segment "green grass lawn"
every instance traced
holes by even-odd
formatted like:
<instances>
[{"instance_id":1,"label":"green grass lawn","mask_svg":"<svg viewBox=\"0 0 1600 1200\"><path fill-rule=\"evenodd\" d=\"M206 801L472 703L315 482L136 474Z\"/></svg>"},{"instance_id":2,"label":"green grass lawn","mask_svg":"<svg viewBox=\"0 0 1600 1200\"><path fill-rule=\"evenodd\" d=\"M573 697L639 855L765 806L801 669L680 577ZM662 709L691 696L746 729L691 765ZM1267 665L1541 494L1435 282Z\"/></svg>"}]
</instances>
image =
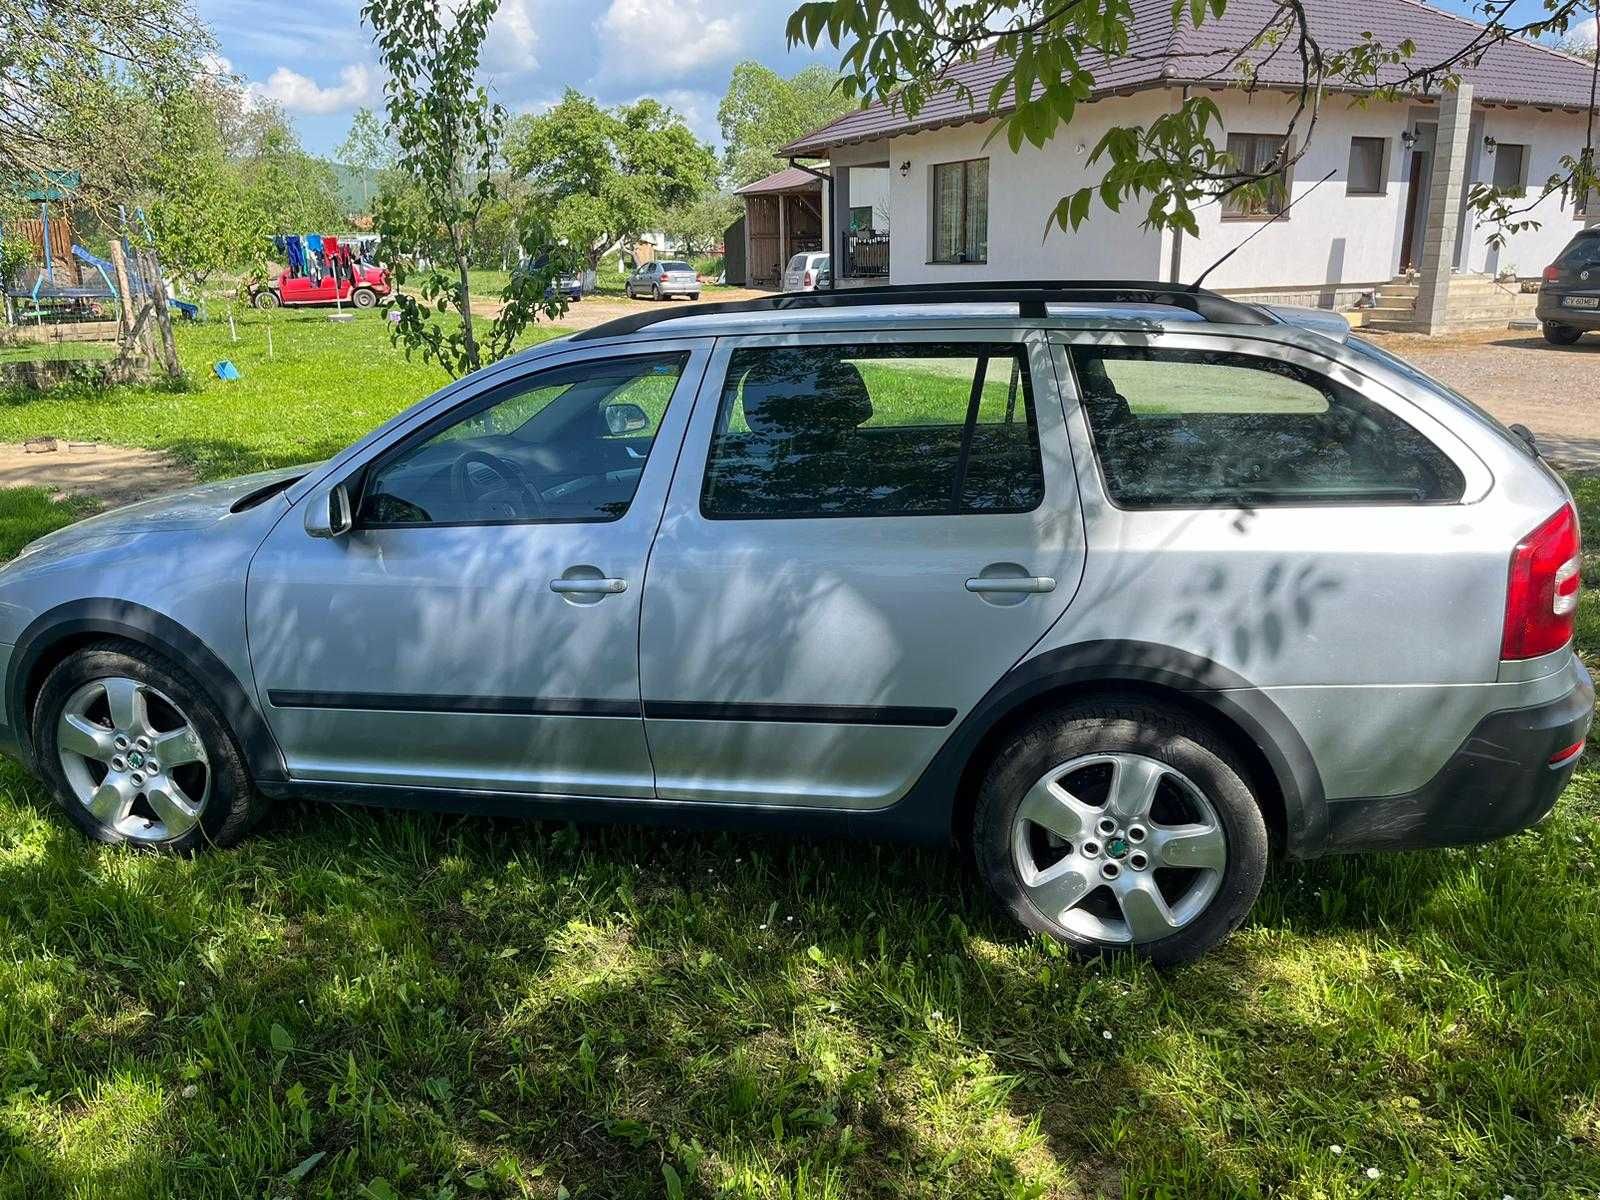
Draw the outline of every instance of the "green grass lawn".
<instances>
[{"instance_id":1,"label":"green grass lawn","mask_svg":"<svg viewBox=\"0 0 1600 1200\"><path fill-rule=\"evenodd\" d=\"M48 435L168 450L209 478L323 459L448 381L443 371L408 358L389 343L389 329L377 312L359 313L347 324L328 321L329 309L281 310L268 314L240 308L236 320L238 340L233 342L224 307L213 304L207 324L174 326L181 360L189 377L189 389L67 386L42 395L19 389L0 389L0 442ZM231 383L216 379L212 365L225 358L240 367L242 379ZM522 340L526 345L565 331L540 321Z\"/></svg>"},{"instance_id":2,"label":"green grass lawn","mask_svg":"<svg viewBox=\"0 0 1600 1200\"><path fill-rule=\"evenodd\" d=\"M956 856L898 848L495 821L288 805L240 850L181 861L89 846L29 778L0 764L0 1197L237 1197L735 1197L768 1200L919 1196L962 1197L1576 1197L1600 1191L1600 770L1585 765L1552 822L1486 848L1337 859L1275 868L1252 922L1202 964L1164 975L1130 961L1080 963L1008 923ZM258 320L183 331L187 363L229 356L245 371L241 384L0 400L0 440L47 433L172 448L209 475L323 456L441 381L391 350L377 321L334 327L315 314L278 314L270 364ZM35 491L0 492L0 557L77 513ZM1600 653L1600 556L1590 556L1579 632L1585 655ZM1589 529L1600 529L1600 480L1575 481Z\"/></svg>"}]
</instances>

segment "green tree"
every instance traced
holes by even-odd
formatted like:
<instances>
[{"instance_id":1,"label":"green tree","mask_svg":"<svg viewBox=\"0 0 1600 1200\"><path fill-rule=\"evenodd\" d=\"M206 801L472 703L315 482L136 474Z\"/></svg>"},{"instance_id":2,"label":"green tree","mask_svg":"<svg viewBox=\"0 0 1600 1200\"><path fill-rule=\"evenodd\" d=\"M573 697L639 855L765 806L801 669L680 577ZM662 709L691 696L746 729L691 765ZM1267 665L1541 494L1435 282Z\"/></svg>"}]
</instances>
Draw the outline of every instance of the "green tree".
<instances>
[{"instance_id":1,"label":"green tree","mask_svg":"<svg viewBox=\"0 0 1600 1200\"><path fill-rule=\"evenodd\" d=\"M392 167L395 157L394 146L386 134L382 122L370 108L361 107L354 115L350 129L345 139L335 150L338 161L358 170L361 175L363 198L363 211L370 212L371 206L370 184L373 175Z\"/></svg>"},{"instance_id":2,"label":"green tree","mask_svg":"<svg viewBox=\"0 0 1600 1200\"><path fill-rule=\"evenodd\" d=\"M815 64L787 79L756 61L743 61L734 67L728 88L717 114L724 145L724 171L736 187L765 177L780 167L774 153L778 148L826 124L855 107L851 99L839 89L839 73Z\"/></svg>"},{"instance_id":3,"label":"green tree","mask_svg":"<svg viewBox=\"0 0 1600 1200\"><path fill-rule=\"evenodd\" d=\"M185 92L201 70L200 57L213 43L184 0L0 0L0 159L0 181L22 181L51 168L82 171L84 202L125 200L131 183L142 175L148 146L131 133L145 127L151 114Z\"/></svg>"},{"instance_id":4,"label":"green tree","mask_svg":"<svg viewBox=\"0 0 1600 1200\"><path fill-rule=\"evenodd\" d=\"M499 0L466 0L451 11L431 0L367 0L361 18L372 27L382 63L387 73L385 131L396 147L396 166L377 206L376 225L385 242L416 256L392 262L397 288L391 303L400 316L392 334L396 342L438 363L454 377L469 373L509 352L516 338L541 309L553 317L565 309L564 297L545 295L550 276L571 264L541 223L524 223L518 238L531 267L514 272L502 296L502 309L480 340L469 281L473 230L495 199L495 171L507 115L476 79L481 47ZM439 319L448 311L455 315L452 329ZM420 298L397 286L414 284Z\"/></svg>"},{"instance_id":5,"label":"green tree","mask_svg":"<svg viewBox=\"0 0 1600 1200\"><path fill-rule=\"evenodd\" d=\"M1088 159L1102 168L1100 181L1060 198L1050 219L1065 230L1081 226L1096 201L1114 211L1131 202L1143 204L1146 224L1198 232L1193 208L1228 194L1264 199L1286 168L1303 156L1314 140L1323 103L1351 92L1378 101L1394 101L1456 85L1462 69L1508 38L1561 37L1593 11L1595 0L1544 0L1522 21L1505 0L1477 5L1483 29L1463 25L1456 45L1421 56L1410 41L1388 44L1369 32L1350 47L1324 48L1311 27L1306 0L1282 0L1261 23L1251 19L1245 34L1208 52L1201 67L1207 78L1251 87L1264 60L1297 64L1296 102L1283 126L1284 150L1247 170L1226 153L1217 103L1200 90L1146 123L1114 126L1102 135ZM1131 54L1136 5L1130 0L922 0L808 0L793 11L786 27L790 42L814 46L826 43L842 50L840 91L851 100L884 102L913 118L935 97L952 97L994 115L998 134L1014 152L1025 142L1039 148L1074 120L1079 105L1093 97L1097 72ZM1514 208L1490 189L1476 189L1469 200L1480 220L1504 226L1559 188L1593 186L1592 132L1589 148L1567 155L1531 203ZM1197 28L1224 16L1231 0L1174 0L1169 13L1174 28ZM991 85L980 94L950 75L952 67L979 63L999 65ZM1141 40L1161 37L1141 15Z\"/></svg>"},{"instance_id":6,"label":"green tree","mask_svg":"<svg viewBox=\"0 0 1600 1200\"><path fill-rule=\"evenodd\" d=\"M663 215L662 228L671 243L681 248L684 254L692 257L708 253L722 240L726 230L738 217L742 207L737 197L721 192L709 192L691 201L668 209Z\"/></svg>"},{"instance_id":7,"label":"green tree","mask_svg":"<svg viewBox=\"0 0 1600 1200\"><path fill-rule=\"evenodd\" d=\"M148 162L134 194L148 215L157 250L170 273L202 287L215 272L239 267L256 274L264 269L273 233L322 230L337 225L337 181L329 164L306 153L280 109L248 97L237 79L204 77L164 106L160 119L146 131Z\"/></svg>"},{"instance_id":8,"label":"green tree","mask_svg":"<svg viewBox=\"0 0 1600 1200\"><path fill-rule=\"evenodd\" d=\"M531 207L544 214L555 236L581 254L587 267L595 271L606 252L658 225L668 210L701 197L714 187L718 161L710 148L697 140L679 115L651 98L610 110L569 88L560 103L545 113L517 118L507 136L507 159L513 173L528 179Z\"/></svg>"}]
</instances>

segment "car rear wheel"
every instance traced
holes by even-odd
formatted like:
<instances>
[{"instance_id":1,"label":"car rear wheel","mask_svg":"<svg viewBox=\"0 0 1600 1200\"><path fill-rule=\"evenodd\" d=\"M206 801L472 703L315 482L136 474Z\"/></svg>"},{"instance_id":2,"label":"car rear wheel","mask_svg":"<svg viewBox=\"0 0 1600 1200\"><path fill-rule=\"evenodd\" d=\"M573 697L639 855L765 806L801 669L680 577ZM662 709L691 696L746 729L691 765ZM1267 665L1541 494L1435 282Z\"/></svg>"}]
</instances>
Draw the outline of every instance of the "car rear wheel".
<instances>
[{"instance_id":1,"label":"car rear wheel","mask_svg":"<svg viewBox=\"0 0 1600 1200\"><path fill-rule=\"evenodd\" d=\"M652 300L659 303L663 298L663 296L659 285L652 285Z\"/></svg>"},{"instance_id":2,"label":"car rear wheel","mask_svg":"<svg viewBox=\"0 0 1600 1200\"><path fill-rule=\"evenodd\" d=\"M974 849L979 866L994 893L1021 923L1084 952L1132 951L1162 966L1192 961L1221 941L1245 919L1262 886L1268 853L1267 830L1246 770L1219 737L1181 712L1145 702L1105 702L1074 705L1039 717L1001 749L983 782L975 818Z\"/></svg>"},{"instance_id":3,"label":"car rear wheel","mask_svg":"<svg viewBox=\"0 0 1600 1200\"><path fill-rule=\"evenodd\" d=\"M1546 341L1554 345L1567 346L1574 344L1581 338L1583 331L1572 327L1546 321L1542 326L1543 335Z\"/></svg>"},{"instance_id":4,"label":"car rear wheel","mask_svg":"<svg viewBox=\"0 0 1600 1200\"><path fill-rule=\"evenodd\" d=\"M264 802L252 788L238 745L212 701L182 668L159 655L129 643L107 641L73 653L50 673L41 689L34 716L34 740L39 766L69 818L94 840L174 853L189 852L207 843L225 847L240 840L258 818Z\"/></svg>"},{"instance_id":5,"label":"car rear wheel","mask_svg":"<svg viewBox=\"0 0 1600 1200\"><path fill-rule=\"evenodd\" d=\"M253 307L263 310L277 308L280 304L280 300L276 293L267 288L254 293L251 299Z\"/></svg>"},{"instance_id":6,"label":"car rear wheel","mask_svg":"<svg viewBox=\"0 0 1600 1200\"><path fill-rule=\"evenodd\" d=\"M353 294L351 299L354 306L360 309L368 309L374 307L378 301L376 295L372 290L365 288L357 288Z\"/></svg>"}]
</instances>

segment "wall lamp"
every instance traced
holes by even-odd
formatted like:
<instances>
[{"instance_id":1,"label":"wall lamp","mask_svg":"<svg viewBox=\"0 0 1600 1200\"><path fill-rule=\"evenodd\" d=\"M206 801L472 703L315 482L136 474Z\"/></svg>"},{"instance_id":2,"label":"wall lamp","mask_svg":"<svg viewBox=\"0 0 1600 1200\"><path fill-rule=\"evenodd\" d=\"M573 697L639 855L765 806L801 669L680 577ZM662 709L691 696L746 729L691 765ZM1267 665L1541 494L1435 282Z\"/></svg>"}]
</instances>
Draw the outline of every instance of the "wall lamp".
<instances>
[{"instance_id":1,"label":"wall lamp","mask_svg":"<svg viewBox=\"0 0 1600 1200\"><path fill-rule=\"evenodd\" d=\"M1492 155L1496 152L1497 146L1497 140L1492 136L1485 136L1483 140L1483 146L1486 153Z\"/></svg>"},{"instance_id":2,"label":"wall lamp","mask_svg":"<svg viewBox=\"0 0 1600 1200\"><path fill-rule=\"evenodd\" d=\"M911 168L911 164L909 160L904 160L899 167L899 173L902 178L908 177Z\"/></svg>"},{"instance_id":3,"label":"wall lamp","mask_svg":"<svg viewBox=\"0 0 1600 1200\"><path fill-rule=\"evenodd\" d=\"M1401 133L1401 140L1404 146L1407 150L1414 148L1419 139L1416 132L1408 128Z\"/></svg>"}]
</instances>

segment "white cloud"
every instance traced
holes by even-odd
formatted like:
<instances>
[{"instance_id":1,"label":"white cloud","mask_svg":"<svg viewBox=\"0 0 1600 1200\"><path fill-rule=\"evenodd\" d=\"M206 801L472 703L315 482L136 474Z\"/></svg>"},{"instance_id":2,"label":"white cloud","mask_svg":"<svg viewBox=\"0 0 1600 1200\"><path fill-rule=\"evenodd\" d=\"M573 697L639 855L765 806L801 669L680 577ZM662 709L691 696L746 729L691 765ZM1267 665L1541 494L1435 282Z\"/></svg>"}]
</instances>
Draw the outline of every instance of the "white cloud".
<instances>
[{"instance_id":1,"label":"white cloud","mask_svg":"<svg viewBox=\"0 0 1600 1200\"><path fill-rule=\"evenodd\" d=\"M1600 33L1600 17L1593 17L1588 19L1581 25L1572 31L1572 36L1577 40L1593 47L1597 42L1597 33Z\"/></svg>"},{"instance_id":2,"label":"white cloud","mask_svg":"<svg viewBox=\"0 0 1600 1200\"><path fill-rule=\"evenodd\" d=\"M733 58L742 49L745 32L743 14L737 11L720 15L704 0L613 0L596 25L604 58L603 73L617 79L670 84L677 77Z\"/></svg>"},{"instance_id":3,"label":"white cloud","mask_svg":"<svg viewBox=\"0 0 1600 1200\"><path fill-rule=\"evenodd\" d=\"M483 68L492 73L518 75L536 70L540 64L536 52L540 38L535 24L533 0L503 0L488 31L481 57Z\"/></svg>"},{"instance_id":4,"label":"white cloud","mask_svg":"<svg viewBox=\"0 0 1600 1200\"><path fill-rule=\"evenodd\" d=\"M355 63L341 67L339 84L325 88L310 78L284 66L277 67L264 84L252 84L252 90L279 103L291 114L325 115L352 109L372 102L380 92L376 73L365 64Z\"/></svg>"},{"instance_id":5,"label":"white cloud","mask_svg":"<svg viewBox=\"0 0 1600 1200\"><path fill-rule=\"evenodd\" d=\"M200 67L205 74L218 77L228 77L234 74L233 64L229 58L213 51L205 51L200 58Z\"/></svg>"}]
</instances>

